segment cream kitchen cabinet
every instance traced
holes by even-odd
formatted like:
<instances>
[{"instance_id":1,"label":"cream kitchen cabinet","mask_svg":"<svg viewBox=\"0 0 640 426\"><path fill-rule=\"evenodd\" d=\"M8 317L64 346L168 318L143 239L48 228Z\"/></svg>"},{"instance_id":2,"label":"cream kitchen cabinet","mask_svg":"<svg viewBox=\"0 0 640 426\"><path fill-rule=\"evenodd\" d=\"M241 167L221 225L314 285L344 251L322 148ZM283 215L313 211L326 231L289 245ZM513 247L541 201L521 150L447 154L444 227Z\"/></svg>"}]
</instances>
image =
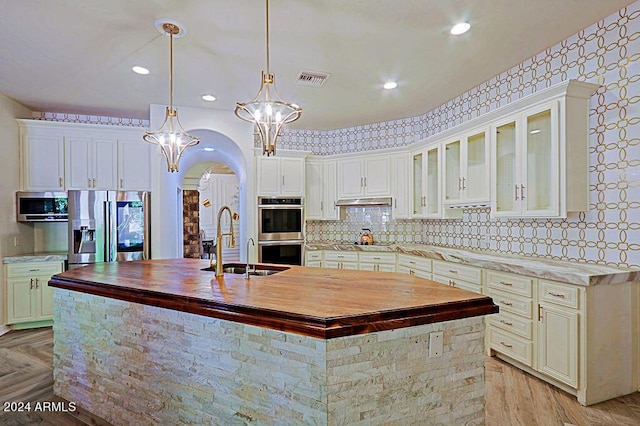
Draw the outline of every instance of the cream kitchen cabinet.
<instances>
[{"instance_id":1,"label":"cream kitchen cabinet","mask_svg":"<svg viewBox=\"0 0 640 426\"><path fill-rule=\"evenodd\" d=\"M338 199L345 199L361 197L383 197L391 195L391 167L390 160L388 155L367 155L352 159L346 159L338 160L337 165L337 173Z\"/></svg>"},{"instance_id":2,"label":"cream kitchen cabinet","mask_svg":"<svg viewBox=\"0 0 640 426\"><path fill-rule=\"evenodd\" d=\"M357 270L359 269L358 260L358 253L354 251L344 251L328 250L324 252L324 260L323 267L331 268L344 269Z\"/></svg>"},{"instance_id":3,"label":"cream kitchen cabinet","mask_svg":"<svg viewBox=\"0 0 640 426\"><path fill-rule=\"evenodd\" d=\"M365 252L367 251L358 253L359 266L359 270L394 272L396 271L396 254L391 252Z\"/></svg>"},{"instance_id":4,"label":"cream kitchen cabinet","mask_svg":"<svg viewBox=\"0 0 640 426\"><path fill-rule=\"evenodd\" d=\"M61 134L49 133L40 129L28 129L19 122L21 135L21 186L23 190L44 191L59 191L65 189L64 146L64 138Z\"/></svg>"},{"instance_id":5,"label":"cream kitchen cabinet","mask_svg":"<svg viewBox=\"0 0 640 426\"><path fill-rule=\"evenodd\" d=\"M412 207L411 218L442 218L441 177L442 166L441 149L441 144L436 144L413 154L412 159Z\"/></svg>"},{"instance_id":6,"label":"cream kitchen cabinet","mask_svg":"<svg viewBox=\"0 0 640 426\"><path fill-rule=\"evenodd\" d=\"M151 190L151 162L154 155L153 146L145 141L141 139L119 139L117 143L117 169L118 173L117 184L117 190Z\"/></svg>"},{"instance_id":7,"label":"cream kitchen cabinet","mask_svg":"<svg viewBox=\"0 0 640 426\"><path fill-rule=\"evenodd\" d=\"M584 211L589 209L588 153L589 145L589 98L598 86L593 84L570 81L563 86L566 91L523 111L495 121L491 124L491 217L566 217L568 211Z\"/></svg>"},{"instance_id":8,"label":"cream kitchen cabinet","mask_svg":"<svg viewBox=\"0 0 640 426\"><path fill-rule=\"evenodd\" d=\"M63 271L63 262L25 262L23 263L14 263L5 265L6 310L7 314L6 323L17 328L26 328L34 326L48 325L53 318L53 288L47 286L51 276Z\"/></svg>"},{"instance_id":9,"label":"cream kitchen cabinet","mask_svg":"<svg viewBox=\"0 0 640 426\"><path fill-rule=\"evenodd\" d=\"M306 183L305 202L305 215L307 220L337 220L339 217L339 208L335 206L336 198L336 165L334 161L311 160L307 160L305 164Z\"/></svg>"},{"instance_id":10,"label":"cream kitchen cabinet","mask_svg":"<svg viewBox=\"0 0 640 426\"><path fill-rule=\"evenodd\" d=\"M105 139L97 139L90 136L82 137L65 137L65 181L67 189L80 190L84 189L111 190L117 187L117 144L115 140Z\"/></svg>"},{"instance_id":11,"label":"cream kitchen cabinet","mask_svg":"<svg viewBox=\"0 0 640 426\"><path fill-rule=\"evenodd\" d=\"M269 196L303 196L305 187L305 166L303 158L269 157L256 157L257 167L257 189L258 195Z\"/></svg>"},{"instance_id":12,"label":"cream kitchen cabinet","mask_svg":"<svg viewBox=\"0 0 640 426\"><path fill-rule=\"evenodd\" d=\"M488 126L464 134L443 143L444 155L443 174L444 209L451 206L488 205L490 196L490 187L489 152L490 140Z\"/></svg>"},{"instance_id":13,"label":"cream kitchen cabinet","mask_svg":"<svg viewBox=\"0 0 640 426\"><path fill-rule=\"evenodd\" d=\"M397 270L398 272L416 276L422 278L432 280L432 261L427 258L400 253L397 260Z\"/></svg>"}]
</instances>

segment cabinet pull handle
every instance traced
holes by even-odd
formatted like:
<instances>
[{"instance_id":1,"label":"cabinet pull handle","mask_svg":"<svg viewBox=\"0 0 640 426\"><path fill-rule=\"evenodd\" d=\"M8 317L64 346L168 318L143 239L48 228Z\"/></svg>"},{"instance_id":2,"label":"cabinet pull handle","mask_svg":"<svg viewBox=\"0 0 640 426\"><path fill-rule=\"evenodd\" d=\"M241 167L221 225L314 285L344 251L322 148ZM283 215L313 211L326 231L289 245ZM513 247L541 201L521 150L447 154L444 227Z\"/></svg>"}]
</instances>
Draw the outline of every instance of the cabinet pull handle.
<instances>
[{"instance_id":1,"label":"cabinet pull handle","mask_svg":"<svg viewBox=\"0 0 640 426\"><path fill-rule=\"evenodd\" d=\"M30 289L31 289L35 288L33 286L33 278L31 278L30 281Z\"/></svg>"},{"instance_id":2,"label":"cabinet pull handle","mask_svg":"<svg viewBox=\"0 0 640 426\"><path fill-rule=\"evenodd\" d=\"M415 275L415 272L414 271L410 269L409 273L410 271L410 275Z\"/></svg>"},{"instance_id":3,"label":"cabinet pull handle","mask_svg":"<svg viewBox=\"0 0 640 426\"><path fill-rule=\"evenodd\" d=\"M540 304L538 304L538 321L542 321L543 318L542 313L542 308Z\"/></svg>"},{"instance_id":4,"label":"cabinet pull handle","mask_svg":"<svg viewBox=\"0 0 640 426\"><path fill-rule=\"evenodd\" d=\"M552 292L548 292L549 295L560 298L565 299L566 296L563 294L556 293Z\"/></svg>"},{"instance_id":5,"label":"cabinet pull handle","mask_svg":"<svg viewBox=\"0 0 640 426\"><path fill-rule=\"evenodd\" d=\"M336 256L339 258L344 258L344 256L340 255Z\"/></svg>"},{"instance_id":6,"label":"cabinet pull handle","mask_svg":"<svg viewBox=\"0 0 640 426\"><path fill-rule=\"evenodd\" d=\"M33 269L29 269L29 272L35 272L39 271L39 268L35 268Z\"/></svg>"},{"instance_id":7,"label":"cabinet pull handle","mask_svg":"<svg viewBox=\"0 0 640 426\"><path fill-rule=\"evenodd\" d=\"M92 185L94 189L95 187L95 178L92 178Z\"/></svg>"},{"instance_id":8,"label":"cabinet pull handle","mask_svg":"<svg viewBox=\"0 0 640 426\"><path fill-rule=\"evenodd\" d=\"M502 281L499 282L499 283L505 286L513 286L513 283Z\"/></svg>"},{"instance_id":9,"label":"cabinet pull handle","mask_svg":"<svg viewBox=\"0 0 640 426\"><path fill-rule=\"evenodd\" d=\"M37 277L35 280L35 288L38 289L39 287L39 280Z\"/></svg>"},{"instance_id":10,"label":"cabinet pull handle","mask_svg":"<svg viewBox=\"0 0 640 426\"><path fill-rule=\"evenodd\" d=\"M123 180L121 177L120 182L120 188L123 188Z\"/></svg>"},{"instance_id":11,"label":"cabinet pull handle","mask_svg":"<svg viewBox=\"0 0 640 426\"><path fill-rule=\"evenodd\" d=\"M417 263L414 261L409 261L409 263L413 265Z\"/></svg>"},{"instance_id":12,"label":"cabinet pull handle","mask_svg":"<svg viewBox=\"0 0 640 426\"><path fill-rule=\"evenodd\" d=\"M363 177L361 177L361 186L360 184L361 188L364 186L363 183Z\"/></svg>"},{"instance_id":13,"label":"cabinet pull handle","mask_svg":"<svg viewBox=\"0 0 640 426\"><path fill-rule=\"evenodd\" d=\"M513 346L502 341L501 340L500 344L505 347L509 348L513 348Z\"/></svg>"},{"instance_id":14,"label":"cabinet pull handle","mask_svg":"<svg viewBox=\"0 0 640 426\"><path fill-rule=\"evenodd\" d=\"M382 258L378 257L374 257L374 260L379 260Z\"/></svg>"},{"instance_id":15,"label":"cabinet pull handle","mask_svg":"<svg viewBox=\"0 0 640 426\"><path fill-rule=\"evenodd\" d=\"M525 198L525 186L521 184L520 187L521 196L521 200L524 200Z\"/></svg>"},{"instance_id":16,"label":"cabinet pull handle","mask_svg":"<svg viewBox=\"0 0 640 426\"><path fill-rule=\"evenodd\" d=\"M285 183L285 178L283 174L282 179L282 184L284 187Z\"/></svg>"},{"instance_id":17,"label":"cabinet pull handle","mask_svg":"<svg viewBox=\"0 0 640 426\"><path fill-rule=\"evenodd\" d=\"M506 325L510 326L514 325L512 323L504 320L500 320L500 322Z\"/></svg>"},{"instance_id":18,"label":"cabinet pull handle","mask_svg":"<svg viewBox=\"0 0 640 426\"><path fill-rule=\"evenodd\" d=\"M459 272L456 270L449 269L448 272L456 274Z\"/></svg>"},{"instance_id":19,"label":"cabinet pull handle","mask_svg":"<svg viewBox=\"0 0 640 426\"><path fill-rule=\"evenodd\" d=\"M519 200L518 193L518 186L516 185L514 186L515 192L515 200L517 201Z\"/></svg>"},{"instance_id":20,"label":"cabinet pull handle","mask_svg":"<svg viewBox=\"0 0 640 426\"><path fill-rule=\"evenodd\" d=\"M462 180L462 189L465 190L466 188L466 178L463 177Z\"/></svg>"},{"instance_id":21,"label":"cabinet pull handle","mask_svg":"<svg viewBox=\"0 0 640 426\"><path fill-rule=\"evenodd\" d=\"M323 205L323 201L321 201L320 204L320 210L323 211L324 210Z\"/></svg>"},{"instance_id":22,"label":"cabinet pull handle","mask_svg":"<svg viewBox=\"0 0 640 426\"><path fill-rule=\"evenodd\" d=\"M91 178L88 178L88 187L91 187Z\"/></svg>"},{"instance_id":23,"label":"cabinet pull handle","mask_svg":"<svg viewBox=\"0 0 640 426\"><path fill-rule=\"evenodd\" d=\"M62 177L59 177L59 187L62 188L63 186L63 181Z\"/></svg>"},{"instance_id":24,"label":"cabinet pull handle","mask_svg":"<svg viewBox=\"0 0 640 426\"><path fill-rule=\"evenodd\" d=\"M513 306L513 304L509 302L502 300L501 299L500 303L506 306Z\"/></svg>"},{"instance_id":25,"label":"cabinet pull handle","mask_svg":"<svg viewBox=\"0 0 640 426\"><path fill-rule=\"evenodd\" d=\"M458 188L460 192L462 189L462 178L459 178L459 183Z\"/></svg>"}]
</instances>

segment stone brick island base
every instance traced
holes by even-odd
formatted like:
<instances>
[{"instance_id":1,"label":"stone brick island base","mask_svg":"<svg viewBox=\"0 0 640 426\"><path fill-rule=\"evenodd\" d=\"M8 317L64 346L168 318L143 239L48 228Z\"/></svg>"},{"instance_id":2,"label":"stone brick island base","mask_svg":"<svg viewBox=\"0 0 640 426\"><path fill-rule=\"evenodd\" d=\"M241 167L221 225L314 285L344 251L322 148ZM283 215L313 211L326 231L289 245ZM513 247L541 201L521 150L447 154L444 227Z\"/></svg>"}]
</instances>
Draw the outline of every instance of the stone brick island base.
<instances>
[{"instance_id":1,"label":"stone brick island base","mask_svg":"<svg viewBox=\"0 0 640 426\"><path fill-rule=\"evenodd\" d=\"M152 306L56 288L54 328L54 393L116 425L131 424L299 425L390 424L484 424L484 317L480 316L330 339L317 338ZM444 331L444 353L438 358L428 358L428 336L431 331Z\"/></svg>"}]
</instances>

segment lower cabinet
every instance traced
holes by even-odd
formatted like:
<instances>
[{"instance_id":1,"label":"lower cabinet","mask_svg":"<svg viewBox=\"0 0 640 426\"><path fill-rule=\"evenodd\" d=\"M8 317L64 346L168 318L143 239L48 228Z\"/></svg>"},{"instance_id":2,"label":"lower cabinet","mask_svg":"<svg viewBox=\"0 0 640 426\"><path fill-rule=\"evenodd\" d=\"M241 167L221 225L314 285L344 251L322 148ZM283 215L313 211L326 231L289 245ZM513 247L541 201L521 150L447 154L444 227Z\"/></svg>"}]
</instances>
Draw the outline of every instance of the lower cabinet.
<instances>
[{"instance_id":1,"label":"lower cabinet","mask_svg":"<svg viewBox=\"0 0 640 426\"><path fill-rule=\"evenodd\" d=\"M305 251L305 261L304 265L310 267L321 267L322 265L323 252L321 251L313 250L315 251Z\"/></svg>"},{"instance_id":2,"label":"lower cabinet","mask_svg":"<svg viewBox=\"0 0 640 426\"><path fill-rule=\"evenodd\" d=\"M372 252L359 252L359 269L362 270L377 271L392 272L396 271L396 253Z\"/></svg>"},{"instance_id":3,"label":"lower cabinet","mask_svg":"<svg viewBox=\"0 0 640 426\"><path fill-rule=\"evenodd\" d=\"M433 280L437 282L477 293L482 295L482 269L476 267L451 263L439 260L433 260Z\"/></svg>"},{"instance_id":4,"label":"lower cabinet","mask_svg":"<svg viewBox=\"0 0 640 426\"><path fill-rule=\"evenodd\" d=\"M432 260L423 257L404 254L398 254L398 263L397 270L398 272L416 276L422 278L432 280Z\"/></svg>"},{"instance_id":5,"label":"lower cabinet","mask_svg":"<svg viewBox=\"0 0 640 426\"><path fill-rule=\"evenodd\" d=\"M53 288L48 286L48 282L52 276L63 271L63 262L26 262L5 265L6 306L7 318L6 323L10 325L21 324L28 326L29 322L35 325L42 321L49 321L53 319Z\"/></svg>"},{"instance_id":6,"label":"lower cabinet","mask_svg":"<svg viewBox=\"0 0 640 426\"><path fill-rule=\"evenodd\" d=\"M337 251L329 250L324 252L324 261L323 266L329 268L357 270L359 269L358 260L358 253L354 251L355 252L345 251Z\"/></svg>"}]
</instances>

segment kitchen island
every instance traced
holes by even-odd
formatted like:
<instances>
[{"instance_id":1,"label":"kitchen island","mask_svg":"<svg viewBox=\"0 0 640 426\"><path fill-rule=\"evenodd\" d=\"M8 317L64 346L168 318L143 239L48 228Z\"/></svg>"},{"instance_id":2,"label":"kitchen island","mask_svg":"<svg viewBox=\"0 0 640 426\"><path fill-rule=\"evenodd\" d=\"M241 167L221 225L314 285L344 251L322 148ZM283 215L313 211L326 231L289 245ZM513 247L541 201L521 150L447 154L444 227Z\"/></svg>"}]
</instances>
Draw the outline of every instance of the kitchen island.
<instances>
[{"instance_id":1,"label":"kitchen island","mask_svg":"<svg viewBox=\"0 0 640 426\"><path fill-rule=\"evenodd\" d=\"M115 424L352 424L409 423L482 424L484 417L484 315L497 312L497 306L487 297L412 276L392 273L293 267L268 277L226 273L217 279L205 260L173 259L99 264L72 270L53 277L55 310L54 323L54 393ZM441 349L437 335L442 332Z\"/></svg>"}]
</instances>

